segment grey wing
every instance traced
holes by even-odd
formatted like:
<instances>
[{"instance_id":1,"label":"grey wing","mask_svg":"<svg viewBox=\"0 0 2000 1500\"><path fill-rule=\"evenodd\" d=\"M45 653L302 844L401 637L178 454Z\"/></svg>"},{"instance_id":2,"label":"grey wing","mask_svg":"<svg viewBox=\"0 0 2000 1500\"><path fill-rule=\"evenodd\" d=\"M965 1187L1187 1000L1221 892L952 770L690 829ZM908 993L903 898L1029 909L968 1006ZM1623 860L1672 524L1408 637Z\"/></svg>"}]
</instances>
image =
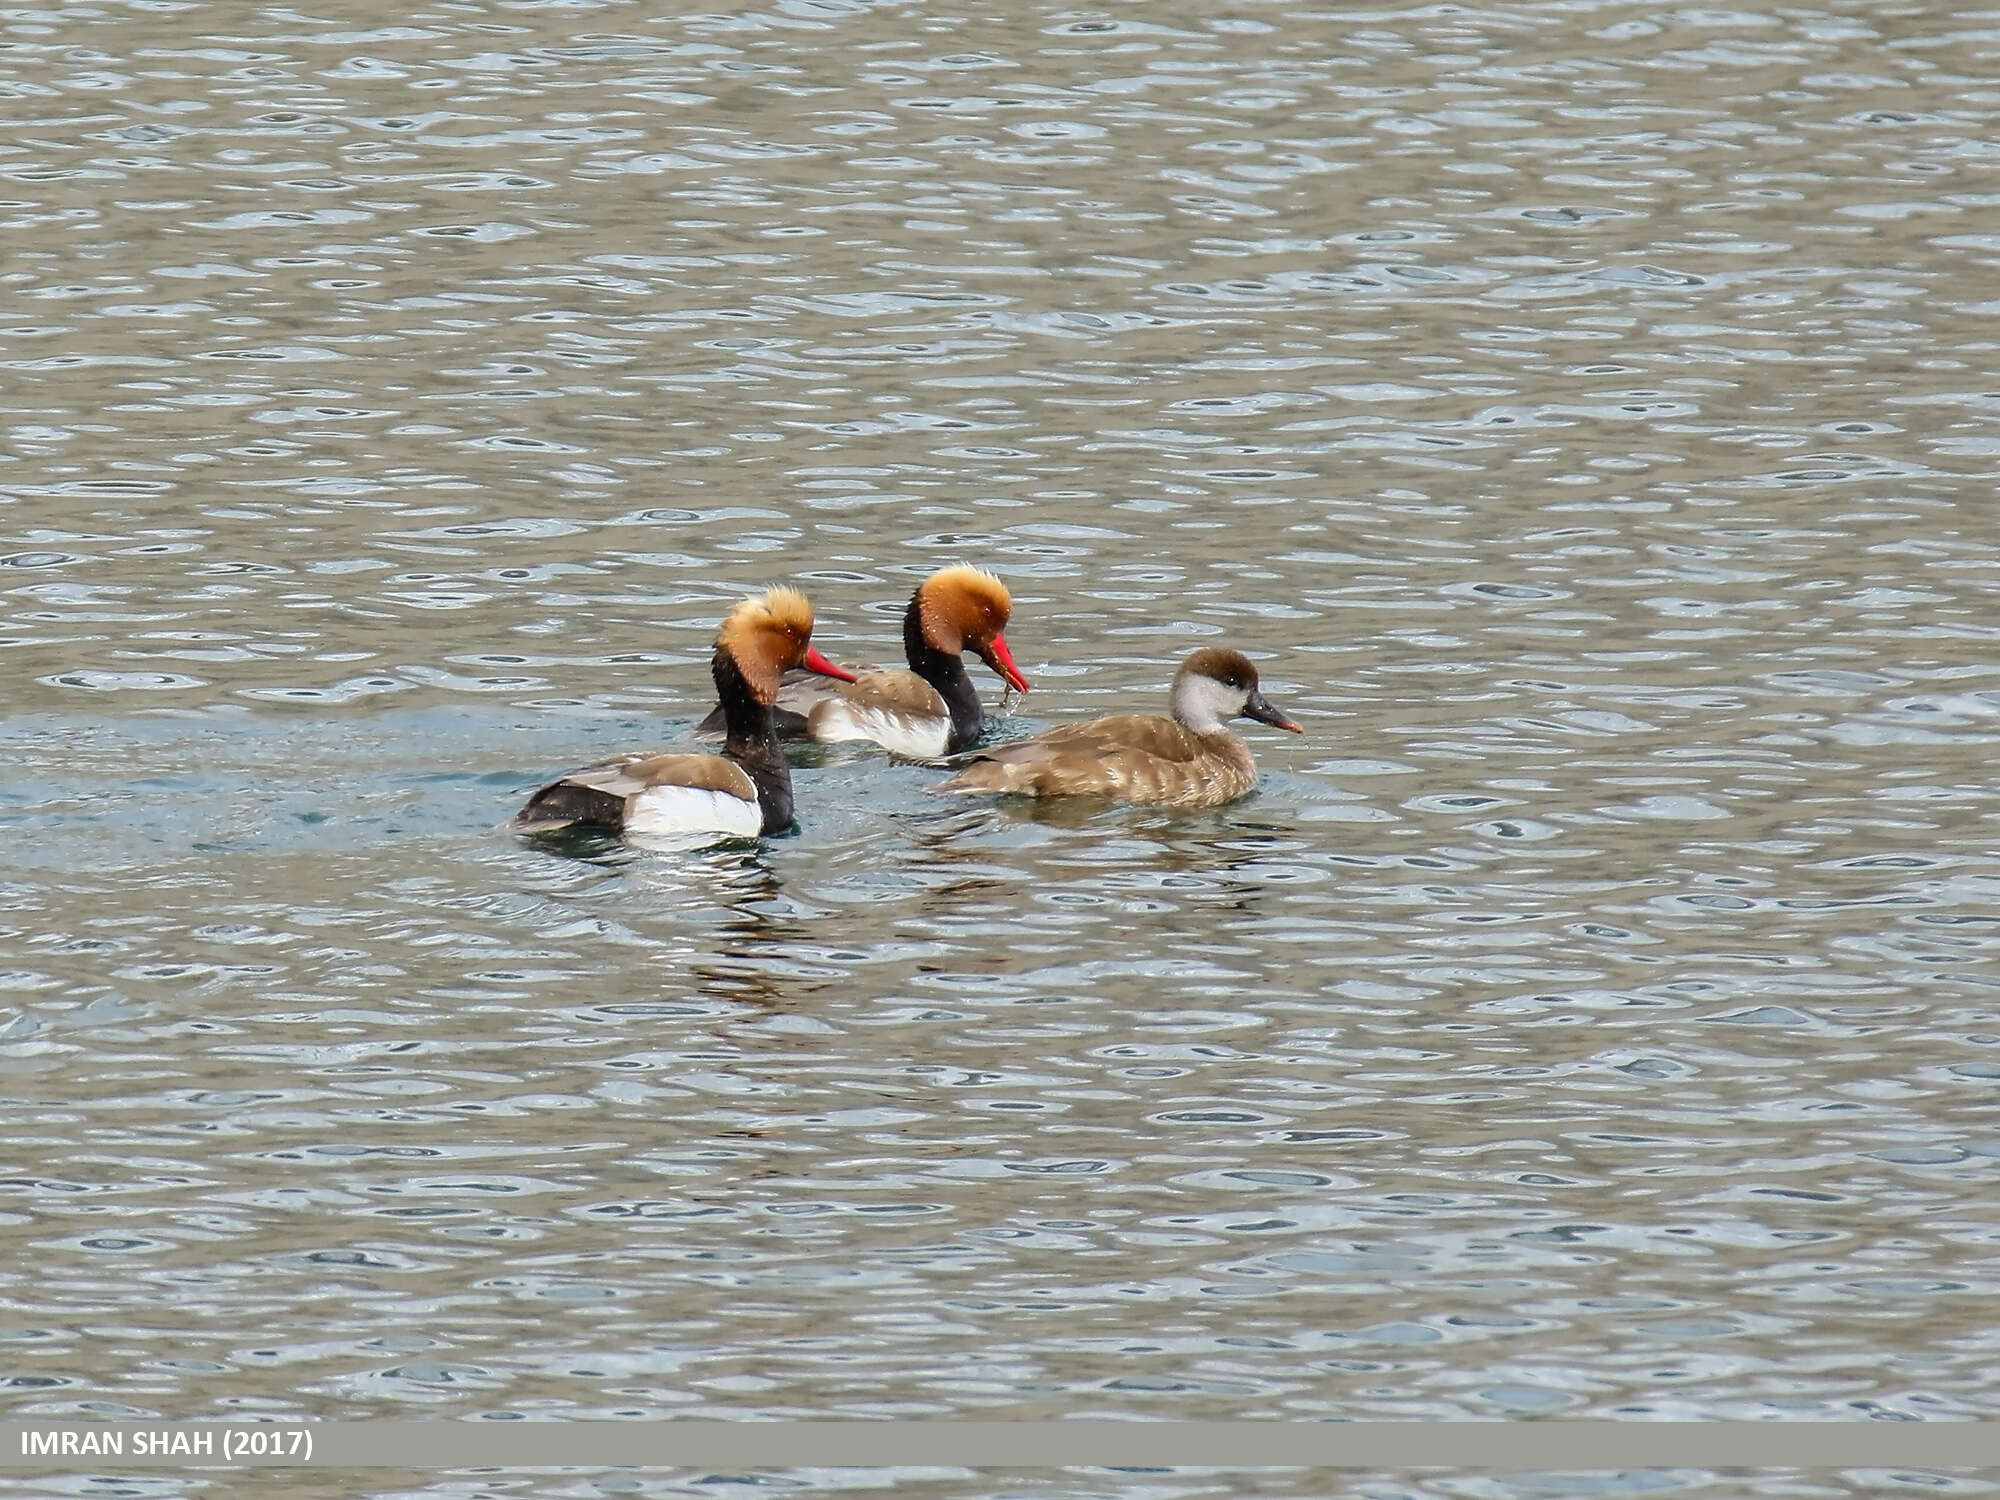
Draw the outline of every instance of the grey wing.
<instances>
[{"instance_id":1,"label":"grey wing","mask_svg":"<svg viewBox=\"0 0 2000 1500\"><path fill-rule=\"evenodd\" d=\"M560 783L587 788L617 797L630 797L646 789L650 783L645 779L633 773L632 768L650 757L638 754L622 756L568 773L560 779Z\"/></svg>"},{"instance_id":2,"label":"grey wing","mask_svg":"<svg viewBox=\"0 0 2000 1500\"><path fill-rule=\"evenodd\" d=\"M808 717L815 704L840 695L841 682L816 673L796 668L787 671L782 677L776 701L775 717L781 734L789 733L800 734L805 732ZM795 727L787 730L786 719L795 720Z\"/></svg>"},{"instance_id":3,"label":"grey wing","mask_svg":"<svg viewBox=\"0 0 2000 1500\"><path fill-rule=\"evenodd\" d=\"M626 755L571 772L545 785L532 795L512 823L517 830L529 833L552 831L578 823L601 823L615 826L621 823L630 797L644 788L644 782L632 776L627 769L640 756Z\"/></svg>"}]
</instances>

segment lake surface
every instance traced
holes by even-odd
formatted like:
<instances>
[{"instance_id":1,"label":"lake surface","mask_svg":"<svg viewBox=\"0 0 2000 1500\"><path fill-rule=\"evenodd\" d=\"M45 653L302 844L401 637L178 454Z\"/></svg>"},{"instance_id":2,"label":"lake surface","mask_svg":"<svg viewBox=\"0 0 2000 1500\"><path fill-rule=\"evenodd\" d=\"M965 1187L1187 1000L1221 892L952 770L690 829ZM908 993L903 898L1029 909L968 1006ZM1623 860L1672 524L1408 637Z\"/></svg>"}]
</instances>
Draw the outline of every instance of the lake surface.
<instances>
[{"instance_id":1,"label":"lake surface","mask_svg":"<svg viewBox=\"0 0 2000 1500\"><path fill-rule=\"evenodd\" d=\"M731 15L602 3L290 7L150 2L0 11L0 833L0 1329L8 1417L1962 1419L2000 1417L2000 792L2000 29L1991 13L1891 3L1762 12L1634 6L945 5L796 0ZM808 590L836 661L892 661L914 582L960 559L994 568L1015 592L1010 644L1033 685L1000 732L1158 706L1176 661L1197 644L1240 646L1304 737L1244 726L1264 774L1258 795L1211 814L940 802L933 772L854 746L799 754L797 836L690 853L535 848L499 827L540 779L611 752L671 743L707 710L713 625L735 598L782 580ZM1993 1493L1968 1475L1841 1471L1748 1481L1694 1468L1542 1482L1350 1475L1351 1495ZM1324 1493L1300 1476L1023 1477L1010 1495ZM742 1493L694 1472L625 1478L625 1493ZM999 1494L969 1472L905 1476L911 1494Z\"/></svg>"}]
</instances>

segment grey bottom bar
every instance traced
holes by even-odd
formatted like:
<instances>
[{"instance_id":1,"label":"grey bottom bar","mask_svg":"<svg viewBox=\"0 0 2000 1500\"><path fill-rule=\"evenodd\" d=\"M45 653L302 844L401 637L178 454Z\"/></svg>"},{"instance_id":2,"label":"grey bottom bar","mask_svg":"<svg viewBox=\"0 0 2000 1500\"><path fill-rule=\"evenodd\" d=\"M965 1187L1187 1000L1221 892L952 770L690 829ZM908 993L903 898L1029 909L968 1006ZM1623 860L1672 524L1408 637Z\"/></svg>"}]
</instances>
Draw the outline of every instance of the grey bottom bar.
<instances>
[{"instance_id":1,"label":"grey bottom bar","mask_svg":"<svg viewBox=\"0 0 2000 1500\"><path fill-rule=\"evenodd\" d=\"M695 1467L729 1469L908 1465L1019 1469L1055 1467L1234 1467L1445 1468L1497 1472L1658 1468L1778 1468L1955 1469L2000 1467L2000 1422L1909 1422L1629 1423L1594 1421L1382 1423L1071 1421L986 1422L853 1420L800 1422L620 1422L48 1423L0 1423L0 1467L96 1471L136 1466L207 1467L289 1464L328 1468Z\"/></svg>"}]
</instances>

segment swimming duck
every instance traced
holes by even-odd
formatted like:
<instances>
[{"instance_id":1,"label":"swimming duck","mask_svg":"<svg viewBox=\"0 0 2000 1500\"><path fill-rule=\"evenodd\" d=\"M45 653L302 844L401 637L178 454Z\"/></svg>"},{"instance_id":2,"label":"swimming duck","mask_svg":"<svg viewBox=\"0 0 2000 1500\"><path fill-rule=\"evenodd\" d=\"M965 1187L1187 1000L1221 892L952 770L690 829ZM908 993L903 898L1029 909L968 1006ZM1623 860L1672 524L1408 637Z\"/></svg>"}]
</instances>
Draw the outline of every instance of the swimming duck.
<instances>
[{"instance_id":1,"label":"swimming duck","mask_svg":"<svg viewBox=\"0 0 2000 1500\"><path fill-rule=\"evenodd\" d=\"M1037 796L1098 796L1172 807L1208 807L1230 802L1252 789L1257 776L1249 748L1224 726L1228 720L1241 715L1298 734L1301 729L1260 695L1256 667L1239 651L1210 647L1193 652L1178 669L1169 693L1171 715L1115 715L1054 729L1034 737L961 756L962 770L935 789L943 793L993 793Z\"/></svg>"},{"instance_id":2,"label":"swimming duck","mask_svg":"<svg viewBox=\"0 0 2000 1500\"><path fill-rule=\"evenodd\" d=\"M825 742L869 740L908 758L933 758L976 742L985 725L979 698L960 657L971 650L1015 690L1029 691L1002 634L1011 614L1011 596L997 577L971 566L952 566L932 574L914 592L904 614L903 631L908 669L865 668L841 684L799 672L789 673L778 695L776 721L779 734L801 735ZM698 728L711 732L721 727L718 710Z\"/></svg>"},{"instance_id":3,"label":"swimming duck","mask_svg":"<svg viewBox=\"0 0 2000 1500\"><path fill-rule=\"evenodd\" d=\"M751 836L783 830L792 824L794 804L789 769L773 730L772 715L784 671L799 668L848 681L852 675L824 659L809 643L814 620L808 600L796 590L779 587L735 605L718 630L711 667L727 734L721 754L633 752L572 772L534 793L512 824L521 832L542 833L581 823L604 825L621 832L647 834L718 833Z\"/></svg>"}]
</instances>

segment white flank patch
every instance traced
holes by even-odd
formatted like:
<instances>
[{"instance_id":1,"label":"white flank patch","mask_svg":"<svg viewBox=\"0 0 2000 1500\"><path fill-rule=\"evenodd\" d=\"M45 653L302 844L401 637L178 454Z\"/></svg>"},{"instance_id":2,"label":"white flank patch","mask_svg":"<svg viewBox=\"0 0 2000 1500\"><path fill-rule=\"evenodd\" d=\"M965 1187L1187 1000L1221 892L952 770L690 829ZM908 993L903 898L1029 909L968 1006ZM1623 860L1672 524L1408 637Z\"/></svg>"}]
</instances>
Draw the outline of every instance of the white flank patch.
<instances>
[{"instance_id":1,"label":"white flank patch","mask_svg":"<svg viewBox=\"0 0 2000 1500\"><path fill-rule=\"evenodd\" d=\"M892 753L911 758L934 758L944 754L950 731L950 719L942 717L917 719L901 713L857 706L847 699L835 698L818 705L809 720L812 738L828 742L866 740L879 744Z\"/></svg>"},{"instance_id":2,"label":"white flank patch","mask_svg":"<svg viewBox=\"0 0 2000 1500\"><path fill-rule=\"evenodd\" d=\"M628 832L642 835L716 833L755 836L761 832L762 812L758 802L716 790L672 785L654 785L638 795L629 806L624 826Z\"/></svg>"}]
</instances>

